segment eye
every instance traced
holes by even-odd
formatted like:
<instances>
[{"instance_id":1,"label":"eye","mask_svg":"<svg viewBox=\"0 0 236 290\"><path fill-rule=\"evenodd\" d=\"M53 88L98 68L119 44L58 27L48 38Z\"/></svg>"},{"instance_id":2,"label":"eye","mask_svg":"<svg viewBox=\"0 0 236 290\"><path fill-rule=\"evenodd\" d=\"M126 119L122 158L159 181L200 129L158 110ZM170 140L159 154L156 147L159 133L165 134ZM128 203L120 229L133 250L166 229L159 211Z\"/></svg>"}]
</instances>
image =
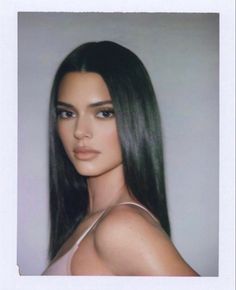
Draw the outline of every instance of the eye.
<instances>
[{"instance_id":1,"label":"eye","mask_svg":"<svg viewBox=\"0 0 236 290\"><path fill-rule=\"evenodd\" d=\"M68 119L73 118L77 115L73 112L68 110L62 109L57 109L57 117L60 119Z\"/></svg>"},{"instance_id":2,"label":"eye","mask_svg":"<svg viewBox=\"0 0 236 290\"><path fill-rule=\"evenodd\" d=\"M106 119L114 117L114 110L112 109L103 109L99 111L96 113L97 118L98 117L99 118Z\"/></svg>"}]
</instances>

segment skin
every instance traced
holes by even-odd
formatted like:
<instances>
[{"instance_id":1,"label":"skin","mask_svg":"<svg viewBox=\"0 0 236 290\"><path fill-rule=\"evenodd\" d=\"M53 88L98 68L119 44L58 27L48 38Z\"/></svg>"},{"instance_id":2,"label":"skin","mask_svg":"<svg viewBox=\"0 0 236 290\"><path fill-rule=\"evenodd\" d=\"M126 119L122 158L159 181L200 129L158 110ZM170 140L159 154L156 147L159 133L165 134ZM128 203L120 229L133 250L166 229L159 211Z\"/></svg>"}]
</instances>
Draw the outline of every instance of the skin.
<instances>
[{"instance_id":1,"label":"skin","mask_svg":"<svg viewBox=\"0 0 236 290\"><path fill-rule=\"evenodd\" d=\"M68 156L77 171L82 175L87 176L90 206L86 216L79 226L58 252L56 259L65 254L73 245L85 230L99 215L104 209L109 209L95 228L83 239L71 260L71 275L139 275L172 276L193 276L198 275L181 257L168 237L162 229L158 221L153 219L150 215L143 210L132 205L126 205L114 206L119 203L128 201L139 202L130 195L124 181L122 158L115 117L108 89L101 76L95 73L81 72L75 72L66 74L59 88L58 105L58 133ZM80 155L75 153L75 148L91 148L100 152L92 155ZM97 104L102 102L111 102L101 105Z\"/></svg>"}]
</instances>

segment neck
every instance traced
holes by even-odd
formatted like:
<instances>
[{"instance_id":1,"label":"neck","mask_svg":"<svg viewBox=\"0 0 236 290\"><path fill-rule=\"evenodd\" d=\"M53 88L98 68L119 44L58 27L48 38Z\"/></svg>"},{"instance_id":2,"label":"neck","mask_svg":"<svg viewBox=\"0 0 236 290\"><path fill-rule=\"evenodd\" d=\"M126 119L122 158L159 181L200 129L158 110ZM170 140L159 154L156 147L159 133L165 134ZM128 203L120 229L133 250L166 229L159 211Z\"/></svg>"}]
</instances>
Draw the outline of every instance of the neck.
<instances>
[{"instance_id":1,"label":"neck","mask_svg":"<svg viewBox=\"0 0 236 290\"><path fill-rule=\"evenodd\" d=\"M118 203L131 200L128 190L125 184L123 172L123 166L119 164L119 166L108 172L99 176L93 177L88 177L87 182L89 194L89 210L88 214L91 215L100 211L104 210L109 207Z\"/></svg>"}]
</instances>

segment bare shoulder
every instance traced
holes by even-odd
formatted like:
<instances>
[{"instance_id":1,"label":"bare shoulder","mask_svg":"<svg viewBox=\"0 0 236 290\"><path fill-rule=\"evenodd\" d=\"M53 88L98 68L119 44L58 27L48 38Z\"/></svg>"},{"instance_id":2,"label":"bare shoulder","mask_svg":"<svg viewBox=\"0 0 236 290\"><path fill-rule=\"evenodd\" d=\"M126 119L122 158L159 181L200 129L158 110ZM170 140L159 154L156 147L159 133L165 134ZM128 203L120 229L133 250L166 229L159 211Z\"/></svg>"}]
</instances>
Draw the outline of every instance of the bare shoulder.
<instances>
[{"instance_id":1,"label":"bare shoulder","mask_svg":"<svg viewBox=\"0 0 236 290\"><path fill-rule=\"evenodd\" d=\"M113 208L107 212L97 226L94 232L94 243L97 254L102 260L111 270L116 275L176 275L192 275L196 274L184 261L179 254L172 243L169 238L160 225L158 221L154 220L152 216L144 210L132 205L121 205Z\"/></svg>"}]
</instances>

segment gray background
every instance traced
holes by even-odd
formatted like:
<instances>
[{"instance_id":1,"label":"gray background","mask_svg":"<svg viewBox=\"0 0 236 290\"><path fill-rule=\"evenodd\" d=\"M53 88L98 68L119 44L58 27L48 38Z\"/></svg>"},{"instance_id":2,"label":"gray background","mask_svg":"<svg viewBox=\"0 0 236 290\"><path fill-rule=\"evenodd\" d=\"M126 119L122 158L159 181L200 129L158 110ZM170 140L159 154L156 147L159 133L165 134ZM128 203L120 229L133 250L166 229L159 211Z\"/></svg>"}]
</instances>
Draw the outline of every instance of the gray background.
<instances>
[{"instance_id":1,"label":"gray background","mask_svg":"<svg viewBox=\"0 0 236 290\"><path fill-rule=\"evenodd\" d=\"M218 74L219 58L218 14L111 13L19 13L18 24L18 90L19 94L18 105L18 252L17 263L22 275L40 275L47 265L47 253L49 233L47 146L48 107L51 84L58 65L67 54L78 45L88 41L111 40L119 43L131 49L141 58L150 74L156 91L162 117L164 136L167 191L173 242L186 261L203 276L218 276L219 178L219 95Z\"/></svg>"}]
</instances>

